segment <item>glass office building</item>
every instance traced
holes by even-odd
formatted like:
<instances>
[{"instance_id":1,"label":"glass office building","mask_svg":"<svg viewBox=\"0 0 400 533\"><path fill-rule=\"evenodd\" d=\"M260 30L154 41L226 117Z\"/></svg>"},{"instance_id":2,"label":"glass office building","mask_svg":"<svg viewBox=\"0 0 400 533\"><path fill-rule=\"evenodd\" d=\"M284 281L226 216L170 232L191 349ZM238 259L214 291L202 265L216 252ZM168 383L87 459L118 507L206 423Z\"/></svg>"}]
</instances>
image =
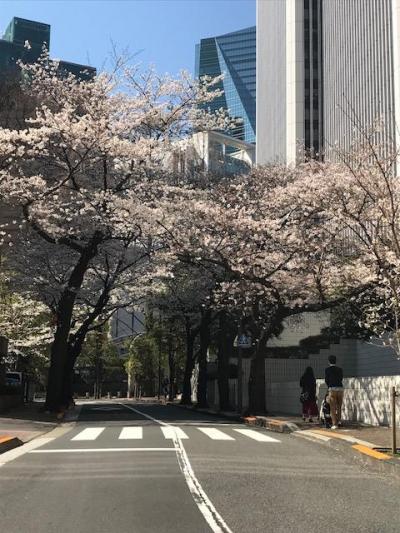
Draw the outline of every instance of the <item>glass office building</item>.
<instances>
[{"instance_id":1,"label":"glass office building","mask_svg":"<svg viewBox=\"0 0 400 533\"><path fill-rule=\"evenodd\" d=\"M228 110L230 115L241 120L236 128L227 133L241 140L251 143L255 143L256 121L256 26L211 38L202 39L196 47L196 62L195 69L196 77L200 78L206 75L214 77L224 74L224 78L219 87L225 92L222 96L214 100L209 106L212 112L222 107Z\"/></svg>"},{"instance_id":2,"label":"glass office building","mask_svg":"<svg viewBox=\"0 0 400 533\"><path fill-rule=\"evenodd\" d=\"M50 25L17 17L14 17L9 24L0 42L0 76L18 70L17 61L21 60L27 63L34 63L39 57L44 47L50 51ZM89 66L72 63L65 61L60 61L59 66L60 72L70 72L83 79L93 76L96 72L94 68Z\"/></svg>"}]
</instances>

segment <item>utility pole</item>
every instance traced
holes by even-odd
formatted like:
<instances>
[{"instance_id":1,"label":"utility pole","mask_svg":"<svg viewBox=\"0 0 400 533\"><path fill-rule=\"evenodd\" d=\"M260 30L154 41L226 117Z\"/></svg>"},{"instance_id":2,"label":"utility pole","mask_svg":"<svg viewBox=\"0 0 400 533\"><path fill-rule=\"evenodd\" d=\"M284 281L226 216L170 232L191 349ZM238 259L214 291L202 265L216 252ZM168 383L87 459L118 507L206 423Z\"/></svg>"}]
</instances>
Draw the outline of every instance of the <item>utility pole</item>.
<instances>
[{"instance_id":1,"label":"utility pole","mask_svg":"<svg viewBox=\"0 0 400 533\"><path fill-rule=\"evenodd\" d=\"M162 347L162 338L161 315L161 311L159 310L159 339L158 362L158 400L160 400L161 394L161 367Z\"/></svg>"},{"instance_id":2,"label":"utility pole","mask_svg":"<svg viewBox=\"0 0 400 533\"><path fill-rule=\"evenodd\" d=\"M391 405L392 437L392 453L395 454L397 453L396 430L396 398L398 395L394 386L391 389Z\"/></svg>"},{"instance_id":3,"label":"utility pole","mask_svg":"<svg viewBox=\"0 0 400 533\"><path fill-rule=\"evenodd\" d=\"M243 373L242 352L242 348L240 344L238 344L238 362L237 366L238 378L238 411L241 415L243 406L242 407L243 401Z\"/></svg>"}]
</instances>

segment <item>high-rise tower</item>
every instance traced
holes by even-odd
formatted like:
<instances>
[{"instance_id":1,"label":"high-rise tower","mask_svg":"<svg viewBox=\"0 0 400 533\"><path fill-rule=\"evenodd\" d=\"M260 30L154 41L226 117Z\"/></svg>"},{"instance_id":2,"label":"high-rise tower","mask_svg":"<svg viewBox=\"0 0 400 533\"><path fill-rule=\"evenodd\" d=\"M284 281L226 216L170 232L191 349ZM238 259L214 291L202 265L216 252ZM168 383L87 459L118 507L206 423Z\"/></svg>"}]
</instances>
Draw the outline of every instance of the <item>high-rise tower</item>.
<instances>
[{"instance_id":1,"label":"high-rise tower","mask_svg":"<svg viewBox=\"0 0 400 533\"><path fill-rule=\"evenodd\" d=\"M335 157L336 147L347 150L360 129L370 127L376 118L383 118L385 127L381 135L382 142L392 142L399 146L400 124L400 0L258 0L257 7L257 140L256 161L260 164L272 162L294 163L308 155L315 156L321 153L327 158Z\"/></svg>"},{"instance_id":2,"label":"high-rise tower","mask_svg":"<svg viewBox=\"0 0 400 533\"><path fill-rule=\"evenodd\" d=\"M9 24L0 42L0 76L7 76L18 68L17 65L18 59L28 63L33 63L37 61L42 52L44 47L49 51L50 49L50 25L44 23L23 19L18 17L14 17ZM96 71L93 67L64 61L59 61L59 67L60 71L69 72L81 78L85 78L93 76Z\"/></svg>"},{"instance_id":3,"label":"high-rise tower","mask_svg":"<svg viewBox=\"0 0 400 533\"><path fill-rule=\"evenodd\" d=\"M322 135L321 128L322 123L321 110L322 88L321 71L321 17L320 0L269 0L268 2L258 1L257 10L257 136L256 159L258 163L279 162L292 163L305 155L303 149L312 154L318 153L321 148Z\"/></svg>"},{"instance_id":4,"label":"high-rise tower","mask_svg":"<svg viewBox=\"0 0 400 533\"><path fill-rule=\"evenodd\" d=\"M218 87L224 91L223 95L212 102L209 107L213 111L222 108L228 110L230 115L241 120L237 128L227 133L242 140L254 143L256 130L256 27L250 27L238 31L211 38L202 39L196 47L196 64L195 69L197 77L208 76L215 77L223 74L224 78Z\"/></svg>"}]
</instances>

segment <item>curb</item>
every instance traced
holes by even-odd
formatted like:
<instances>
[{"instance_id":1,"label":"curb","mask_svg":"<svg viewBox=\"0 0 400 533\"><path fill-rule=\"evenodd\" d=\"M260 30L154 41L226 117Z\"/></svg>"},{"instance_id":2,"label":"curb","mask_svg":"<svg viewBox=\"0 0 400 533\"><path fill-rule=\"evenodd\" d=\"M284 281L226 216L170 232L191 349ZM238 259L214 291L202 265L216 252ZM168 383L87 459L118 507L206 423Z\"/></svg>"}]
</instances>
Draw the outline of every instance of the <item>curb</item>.
<instances>
[{"instance_id":1,"label":"curb","mask_svg":"<svg viewBox=\"0 0 400 533\"><path fill-rule=\"evenodd\" d=\"M21 446L23 443L19 438L11 436L5 435L4 436L0 436L0 454L1 454L17 447Z\"/></svg>"},{"instance_id":2,"label":"curb","mask_svg":"<svg viewBox=\"0 0 400 533\"><path fill-rule=\"evenodd\" d=\"M244 417L243 419L246 424L265 428L272 431L282 433L292 433L300 430L300 428L294 423L274 418L259 416L249 417Z\"/></svg>"}]
</instances>

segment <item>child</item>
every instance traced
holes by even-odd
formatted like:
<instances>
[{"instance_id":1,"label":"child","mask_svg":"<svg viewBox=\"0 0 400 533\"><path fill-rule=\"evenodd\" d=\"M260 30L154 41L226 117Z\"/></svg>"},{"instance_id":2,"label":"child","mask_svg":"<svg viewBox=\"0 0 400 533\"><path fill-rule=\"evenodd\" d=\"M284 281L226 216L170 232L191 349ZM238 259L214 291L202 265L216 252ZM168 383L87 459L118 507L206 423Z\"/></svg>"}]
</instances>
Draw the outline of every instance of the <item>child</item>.
<instances>
[{"instance_id":1,"label":"child","mask_svg":"<svg viewBox=\"0 0 400 533\"><path fill-rule=\"evenodd\" d=\"M324 400L322 403L320 413L320 418L321 422L326 428L330 428L332 424L332 419L330 413L330 407L329 403L328 392L325 396Z\"/></svg>"}]
</instances>

